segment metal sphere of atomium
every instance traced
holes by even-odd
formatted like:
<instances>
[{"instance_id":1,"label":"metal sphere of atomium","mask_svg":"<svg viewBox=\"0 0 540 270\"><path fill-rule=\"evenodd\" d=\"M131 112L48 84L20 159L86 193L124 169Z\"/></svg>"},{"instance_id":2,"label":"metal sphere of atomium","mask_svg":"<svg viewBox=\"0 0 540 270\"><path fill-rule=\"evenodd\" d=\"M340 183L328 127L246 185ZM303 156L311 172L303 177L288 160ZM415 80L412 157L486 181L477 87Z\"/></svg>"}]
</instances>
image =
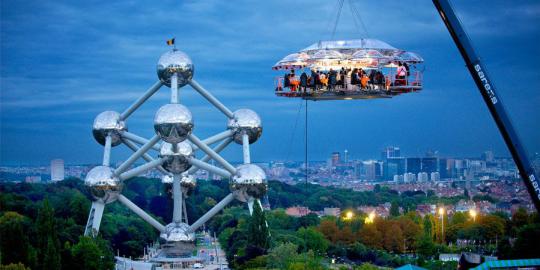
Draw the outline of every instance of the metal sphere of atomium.
<instances>
[{"instance_id":1,"label":"metal sphere of atomium","mask_svg":"<svg viewBox=\"0 0 540 270\"><path fill-rule=\"evenodd\" d=\"M247 202L251 198L256 198L258 199L265 195L267 191L267 181L265 172L259 166L252 164L244 164L236 167L237 173L232 177L230 185L231 190L235 193L237 199L243 202Z\"/></svg>"},{"instance_id":2,"label":"metal sphere of atomium","mask_svg":"<svg viewBox=\"0 0 540 270\"><path fill-rule=\"evenodd\" d=\"M110 167L106 166L97 166L90 170L86 176L84 184L88 187L93 198L104 203L110 203L115 201L120 193L122 189L122 183L119 178L114 175L113 171Z\"/></svg>"},{"instance_id":3,"label":"metal sphere of atomium","mask_svg":"<svg viewBox=\"0 0 540 270\"><path fill-rule=\"evenodd\" d=\"M174 174L179 174L184 172L188 170L191 166L189 162L190 158L194 157L193 149L190 143L184 141L173 145L169 143L164 142L161 147L159 157L166 159L162 165L165 170Z\"/></svg>"},{"instance_id":4,"label":"metal sphere of atomium","mask_svg":"<svg viewBox=\"0 0 540 270\"><path fill-rule=\"evenodd\" d=\"M196 187L197 181L196 183L196 178L191 174L183 173L181 176L180 180L180 184L185 192L186 195L191 193Z\"/></svg>"},{"instance_id":5,"label":"metal sphere of atomium","mask_svg":"<svg viewBox=\"0 0 540 270\"><path fill-rule=\"evenodd\" d=\"M179 143L185 140L192 132L194 126L192 114L188 108L180 104L166 104L159 109L155 115L154 120L154 127L155 131L165 142L172 143Z\"/></svg>"},{"instance_id":6,"label":"metal sphere of atomium","mask_svg":"<svg viewBox=\"0 0 540 270\"><path fill-rule=\"evenodd\" d=\"M101 144L101 145L105 145L107 135L111 135L111 146L118 146L121 142L121 138L120 133L127 130L126 123L120 119L120 113L113 111L104 111L97 116L94 121L92 133L97 142Z\"/></svg>"},{"instance_id":7,"label":"metal sphere of atomium","mask_svg":"<svg viewBox=\"0 0 540 270\"><path fill-rule=\"evenodd\" d=\"M256 142L262 133L262 123L261 119L256 112L248 109L239 109L233 113L233 118L228 120L227 127L234 132L233 138L236 143L242 144L242 138L243 134L247 134L249 139L250 144Z\"/></svg>"},{"instance_id":8,"label":"metal sphere of atomium","mask_svg":"<svg viewBox=\"0 0 540 270\"><path fill-rule=\"evenodd\" d=\"M165 231L160 234L161 238L168 242L194 242L195 240L195 234L189 230L189 225L185 223L171 223L166 226L166 227Z\"/></svg>"},{"instance_id":9,"label":"metal sphere of atomium","mask_svg":"<svg viewBox=\"0 0 540 270\"><path fill-rule=\"evenodd\" d=\"M166 52L162 55L158 61L157 68L157 74L161 82L171 88L171 78L173 74L177 74L177 83L178 87L182 87L188 83L192 79L194 71L194 66L189 56L183 52L178 50L174 50Z\"/></svg>"}]
</instances>

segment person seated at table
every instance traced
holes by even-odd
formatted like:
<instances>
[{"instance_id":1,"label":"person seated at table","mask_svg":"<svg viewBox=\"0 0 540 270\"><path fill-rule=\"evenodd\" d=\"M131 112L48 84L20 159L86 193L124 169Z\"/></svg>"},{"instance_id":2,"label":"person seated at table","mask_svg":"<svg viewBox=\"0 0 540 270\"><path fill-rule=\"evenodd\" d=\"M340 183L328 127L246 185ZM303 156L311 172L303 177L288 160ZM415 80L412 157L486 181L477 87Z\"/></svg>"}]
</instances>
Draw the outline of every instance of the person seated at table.
<instances>
[{"instance_id":1,"label":"person seated at table","mask_svg":"<svg viewBox=\"0 0 540 270\"><path fill-rule=\"evenodd\" d=\"M342 88L342 78L343 78L341 70L338 73L336 70L335 74L336 72L336 88Z\"/></svg>"},{"instance_id":2,"label":"person seated at table","mask_svg":"<svg viewBox=\"0 0 540 270\"><path fill-rule=\"evenodd\" d=\"M361 78L361 88L365 90L369 89L368 88L368 83L370 79L369 78L366 74L363 74Z\"/></svg>"},{"instance_id":3,"label":"person seated at table","mask_svg":"<svg viewBox=\"0 0 540 270\"><path fill-rule=\"evenodd\" d=\"M375 89L375 85L376 79L375 81L376 74L376 70L372 69L370 72L368 78L369 76L369 84L368 84L370 89L372 90Z\"/></svg>"},{"instance_id":4,"label":"person seated at table","mask_svg":"<svg viewBox=\"0 0 540 270\"><path fill-rule=\"evenodd\" d=\"M377 71L375 77L375 82L377 89L383 89L385 84L385 78L382 72L381 71Z\"/></svg>"},{"instance_id":5,"label":"person seated at table","mask_svg":"<svg viewBox=\"0 0 540 270\"><path fill-rule=\"evenodd\" d=\"M358 74L358 69L354 68L352 71L351 76L351 85L355 85L359 84L360 77L359 79Z\"/></svg>"},{"instance_id":6,"label":"person seated at table","mask_svg":"<svg viewBox=\"0 0 540 270\"><path fill-rule=\"evenodd\" d=\"M365 74L366 76L366 72L361 68L359 68L359 77L362 78Z\"/></svg>"},{"instance_id":7,"label":"person seated at table","mask_svg":"<svg viewBox=\"0 0 540 270\"><path fill-rule=\"evenodd\" d=\"M394 83L396 85L405 85L406 83L406 79L407 71L405 66L403 66L401 62L398 62L398 65L396 73L396 79Z\"/></svg>"},{"instance_id":8,"label":"person seated at table","mask_svg":"<svg viewBox=\"0 0 540 270\"><path fill-rule=\"evenodd\" d=\"M290 87L290 77L289 79L290 74L286 73L284 76L284 83L283 87L285 88Z\"/></svg>"},{"instance_id":9,"label":"person seated at table","mask_svg":"<svg viewBox=\"0 0 540 270\"><path fill-rule=\"evenodd\" d=\"M335 71L331 68L328 74L328 80L329 90L334 90L337 82L337 72Z\"/></svg>"},{"instance_id":10,"label":"person seated at table","mask_svg":"<svg viewBox=\"0 0 540 270\"><path fill-rule=\"evenodd\" d=\"M322 86L327 87L328 85L328 80L327 75L323 72L322 71L319 75L319 78Z\"/></svg>"},{"instance_id":11,"label":"person seated at table","mask_svg":"<svg viewBox=\"0 0 540 270\"><path fill-rule=\"evenodd\" d=\"M312 89L315 90L317 89L317 74L315 70L313 68L311 71L310 82L312 83L310 84Z\"/></svg>"},{"instance_id":12,"label":"person seated at table","mask_svg":"<svg viewBox=\"0 0 540 270\"><path fill-rule=\"evenodd\" d=\"M290 83L291 87L291 91L295 92L297 89L300 83L298 79L295 75L295 74L294 70L292 70L290 75L289 76Z\"/></svg>"},{"instance_id":13,"label":"person seated at table","mask_svg":"<svg viewBox=\"0 0 540 270\"><path fill-rule=\"evenodd\" d=\"M304 94L307 90L308 82L308 77L306 73L304 72L303 71L300 77L300 88L301 92L303 90Z\"/></svg>"}]
</instances>

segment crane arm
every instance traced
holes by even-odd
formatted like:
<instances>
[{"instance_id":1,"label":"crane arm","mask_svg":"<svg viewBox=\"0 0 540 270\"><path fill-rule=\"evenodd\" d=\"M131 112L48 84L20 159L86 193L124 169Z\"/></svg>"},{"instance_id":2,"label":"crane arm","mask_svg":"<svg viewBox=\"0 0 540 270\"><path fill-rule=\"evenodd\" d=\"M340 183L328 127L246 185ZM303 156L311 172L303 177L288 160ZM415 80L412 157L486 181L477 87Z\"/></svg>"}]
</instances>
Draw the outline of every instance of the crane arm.
<instances>
[{"instance_id":1,"label":"crane arm","mask_svg":"<svg viewBox=\"0 0 540 270\"><path fill-rule=\"evenodd\" d=\"M486 70L480 59L476 54L468 36L464 30L449 1L450 0L432 0L462 56L470 73L480 92L510 152L528 191L537 210L540 214L540 182L528 158L528 156L506 112L501 99L497 94L494 83L490 79Z\"/></svg>"}]
</instances>

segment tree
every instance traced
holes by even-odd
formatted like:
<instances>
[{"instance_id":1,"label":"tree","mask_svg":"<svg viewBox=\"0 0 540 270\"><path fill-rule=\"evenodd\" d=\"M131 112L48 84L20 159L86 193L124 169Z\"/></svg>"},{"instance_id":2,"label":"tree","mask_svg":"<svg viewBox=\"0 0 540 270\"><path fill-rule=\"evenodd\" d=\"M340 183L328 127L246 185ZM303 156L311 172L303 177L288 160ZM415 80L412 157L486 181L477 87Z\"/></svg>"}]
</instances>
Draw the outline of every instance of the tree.
<instances>
[{"instance_id":1,"label":"tree","mask_svg":"<svg viewBox=\"0 0 540 270\"><path fill-rule=\"evenodd\" d=\"M304 216L303 216L298 219L299 226L305 227L316 226L320 223L320 219L319 218L316 214L312 213L309 214Z\"/></svg>"},{"instance_id":2,"label":"tree","mask_svg":"<svg viewBox=\"0 0 540 270\"><path fill-rule=\"evenodd\" d=\"M393 222L387 225L390 225L383 231L384 237L383 243L384 247L387 251L391 251L399 253L403 252L404 248L404 240L402 231L399 225Z\"/></svg>"},{"instance_id":3,"label":"tree","mask_svg":"<svg viewBox=\"0 0 540 270\"><path fill-rule=\"evenodd\" d=\"M248 243L260 249L265 253L269 246L269 236L268 229L264 212L262 210L261 206L257 201L253 205L253 213L249 221L248 230Z\"/></svg>"},{"instance_id":4,"label":"tree","mask_svg":"<svg viewBox=\"0 0 540 270\"><path fill-rule=\"evenodd\" d=\"M423 226L424 234L428 235L431 237L433 237L434 234L433 229L433 220L431 215L425 215L424 217Z\"/></svg>"},{"instance_id":5,"label":"tree","mask_svg":"<svg viewBox=\"0 0 540 270\"><path fill-rule=\"evenodd\" d=\"M54 209L49 205L49 200L45 198L39 211L36 223L37 230L38 260L39 269L61 269L60 256L60 246L55 226Z\"/></svg>"},{"instance_id":6,"label":"tree","mask_svg":"<svg viewBox=\"0 0 540 270\"><path fill-rule=\"evenodd\" d=\"M466 222L468 218L466 214L462 212L456 212L452 217L450 223L450 225L454 225L461 224Z\"/></svg>"},{"instance_id":7,"label":"tree","mask_svg":"<svg viewBox=\"0 0 540 270\"><path fill-rule=\"evenodd\" d=\"M540 248L535 240L540 239L540 224L529 224L531 225L526 225L519 230L517 238L515 242L514 247L513 253L516 258L537 258L540 253Z\"/></svg>"},{"instance_id":8,"label":"tree","mask_svg":"<svg viewBox=\"0 0 540 270\"><path fill-rule=\"evenodd\" d=\"M524 208L519 208L512 216L512 225L514 228L518 228L527 225L529 222L529 216L527 212Z\"/></svg>"},{"instance_id":9,"label":"tree","mask_svg":"<svg viewBox=\"0 0 540 270\"><path fill-rule=\"evenodd\" d=\"M398 202L397 201L393 201L390 208L389 213L391 217L398 217L400 215L400 211Z\"/></svg>"},{"instance_id":10,"label":"tree","mask_svg":"<svg viewBox=\"0 0 540 270\"><path fill-rule=\"evenodd\" d=\"M368 263L363 263L363 264L359 266L354 268L354 270L377 270L380 268L372 264Z\"/></svg>"},{"instance_id":11,"label":"tree","mask_svg":"<svg viewBox=\"0 0 540 270\"><path fill-rule=\"evenodd\" d=\"M268 268L273 269L287 269L289 265L295 260L298 255L297 250L298 250L298 246L294 244L290 243L283 243L271 249L268 255Z\"/></svg>"},{"instance_id":12,"label":"tree","mask_svg":"<svg viewBox=\"0 0 540 270\"><path fill-rule=\"evenodd\" d=\"M298 238L303 239L304 243L300 250L306 252L312 250L317 254L324 254L328 248L328 240L326 240L323 234L312 227L307 228L300 228L297 232Z\"/></svg>"},{"instance_id":13,"label":"tree","mask_svg":"<svg viewBox=\"0 0 540 270\"><path fill-rule=\"evenodd\" d=\"M8 265L0 265L0 270L30 270L30 268L27 268L24 264L20 263L14 264L15 263L11 263Z\"/></svg>"},{"instance_id":14,"label":"tree","mask_svg":"<svg viewBox=\"0 0 540 270\"><path fill-rule=\"evenodd\" d=\"M97 270L106 270L114 268L114 263L113 256L112 252L108 248L106 242L99 238L94 239L92 238L84 236L80 238L78 243L72 247L72 255L73 259L74 269Z\"/></svg>"},{"instance_id":15,"label":"tree","mask_svg":"<svg viewBox=\"0 0 540 270\"><path fill-rule=\"evenodd\" d=\"M335 221L326 219L328 220L326 220L321 221L321 222L318 228L318 229L326 238L327 239L333 243L337 242L338 229L336 224Z\"/></svg>"},{"instance_id":16,"label":"tree","mask_svg":"<svg viewBox=\"0 0 540 270\"><path fill-rule=\"evenodd\" d=\"M428 234L424 233L417 239L416 244L416 252L420 255L426 257L432 257L435 251L435 244L434 244L432 236Z\"/></svg>"},{"instance_id":17,"label":"tree","mask_svg":"<svg viewBox=\"0 0 540 270\"><path fill-rule=\"evenodd\" d=\"M0 255L1 260L0 264L10 264L12 263L16 264L20 263L24 264L28 264L29 252L29 243L27 235L25 232L24 227L25 217L15 212L5 212L0 218Z\"/></svg>"},{"instance_id":18,"label":"tree","mask_svg":"<svg viewBox=\"0 0 540 270\"><path fill-rule=\"evenodd\" d=\"M420 226L407 217L406 216L399 219L398 218L399 225L402 231L405 243L405 251L414 251L415 245L416 240L421 233L421 231Z\"/></svg>"},{"instance_id":19,"label":"tree","mask_svg":"<svg viewBox=\"0 0 540 270\"><path fill-rule=\"evenodd\" d=\"M381 232L378 231L374 224L365 224L367 225L363 226L361 230L359 230L358 235L360 239L361 242L367 246L374 248L382 248L382 242L383 238Z\"/></svg>"}]
</instances>

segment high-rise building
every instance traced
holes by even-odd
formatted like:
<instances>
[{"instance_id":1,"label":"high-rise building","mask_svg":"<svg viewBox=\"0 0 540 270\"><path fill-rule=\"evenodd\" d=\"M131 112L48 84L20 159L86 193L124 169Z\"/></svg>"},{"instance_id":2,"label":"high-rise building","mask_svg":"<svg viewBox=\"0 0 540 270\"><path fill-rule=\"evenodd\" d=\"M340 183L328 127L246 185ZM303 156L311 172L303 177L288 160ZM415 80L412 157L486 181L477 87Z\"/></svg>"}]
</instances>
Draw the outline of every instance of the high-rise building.
<instances>
[{"instance_id":1,"label":"high-rise building","mask_svg":"<svg viewBox=\"0 0 540 270\"><path fill-rule=\"evenodd\" d=\"M369 161L365 161L361 164L363 164L363 170L365 175L365 179L368 181L372 181L377 179L377 167L379 166L378 162L371 160Z\"/></svg>"},{"instance_id":2,"label":"high-rise building","mask_svg":"<svg viewBox=\"0 0 540 270\"><path fill-rule=\"evenodd\" d=\"M438 171L438 165L437 158L435 157L423 157L421 163L422 161L422 171L428 173L429 175L429 173Z\"/></svg>"},{"instance_id":3,"label":"high-rise building","mask_svg":"<svg viewBox=\"0 0 540 270\"><path fill-rule=\"evenodd\" d=\"M389 146L382 151L381 155L381 159L384 161L389 158L392 158L401 157L400 150L400 148L399 147Z\"/></svg>"},{"instance_id":4,"label":"high-rise building","mask_svg":"<svg viewBox=\"0 0 540 270\"><path fill-rule=\"evenodd\" d=\"M486 152L482 153L482 159L487 162L494 162L494 155L492 151L484 151Z\"/></svg>"},{"instance_id":5,"label":"high-rise building","mask_svg":"<svg viewBox=\"0 0 540 270\"><path fill-rule=\"evenodd\" d=\"M349 161L349 155L348 150L344 150L344 163L346 163L346 165Z\"/></svg>"},{"instance_id":6,"label":"high-rise building","mask_svg":"<svg viewBox=\"0 0 540 270\"><path fill-rule=\"evenodd\" d=\"M406 161L406 172L417 174L421 171L421 159L419 158L407 158Z\"/></svg>"},{"instance_id":7,"label":"high-rise building","mask_svg":"<svg viewBox=\"0 0 540 270\"><path fill-rule=\"evenodd\" d=\"M51 169L50 167L51 175L51 181L60 181L64 180L64 161L61 159L53 159L55 160L51 160Z\"/></svg>"},{"instance_id":8,"label":"high-rise building","mask_svg":"<svg viewBox=\"0 0 540 270\"><path fill-rule=\"evenodd\" d=\"M393 158L388 158L384 164L385 164L384 169L384 179L387 180L392 180L394 175L402 175L405 171L405 158L395 157Z\"/></svg>"},{"instance_id":9,"label":"high-rise building","mask_svg":"<svg viewBox=\"0 0 540 270\"><path fill-rule=\"evenodd\" d=\"M332 153L331 162L332 162L332 166L336 166L336 165L340 164L340 153L338 152L334 152Z\"/></svg>"},{"instance_id":10,"label":"high-rise building","mask_svg":"<svg viewBox=\"0 0 540 270\"><path fill-rule=\"evenodd\" d=\"M451 171L448 165L448 159L444 158L439 158L438 163L440 165L438 165L440 177L442 179L446 179L451 177Z\"/></svg>"}]
</instances>

